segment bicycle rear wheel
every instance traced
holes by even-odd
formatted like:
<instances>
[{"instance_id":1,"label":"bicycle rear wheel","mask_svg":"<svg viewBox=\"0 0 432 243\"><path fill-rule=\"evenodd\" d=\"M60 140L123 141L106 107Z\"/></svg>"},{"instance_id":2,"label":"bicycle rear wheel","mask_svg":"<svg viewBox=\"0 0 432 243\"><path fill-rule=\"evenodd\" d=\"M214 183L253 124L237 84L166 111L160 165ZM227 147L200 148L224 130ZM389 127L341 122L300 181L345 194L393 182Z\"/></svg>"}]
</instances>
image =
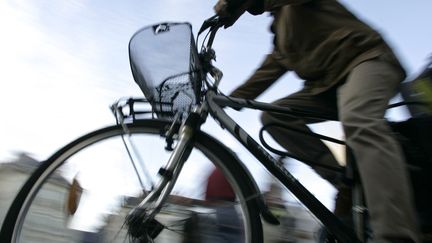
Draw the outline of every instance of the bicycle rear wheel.
<instances>
[{"instance_id":1,"label":"bicycle rear wheel","mask_svg":"<svg viewBox=\"0 0 432 243\"><path fill-rule=\"evenodd\" d=\"M171 124L157 120L143 120L127 126L129 132L127 136L122 126L107 127L88 134L67 145L41 164L24 185L13 202L4 221L0 234L0 242L81 242L86 239L94 238L96 242L146 242L129 239L124 218L129 212L157 183L160 178L158 171L168 159L170 152L165 150L164 130ZM262 242L262 231L259 211L254 202L244 193L246 184L235 178L237 164L226 150L216 148L204 133L199 133L190 157L189 157L166 204L156 218L164 228L155 238L153 242L183 242L189 234L185 233L193 220L200 219L200 229L193 228L194 239L198 242L224 242L220 237L220 233L230 234L243 242ZM215 166L219 168L230 184L236 196L234 203L210 204L204 199L206 178ZM231 210L230 216L237 222L232 228L221 232L216 213L221 208Z\"/></svg>"}]
</instances>

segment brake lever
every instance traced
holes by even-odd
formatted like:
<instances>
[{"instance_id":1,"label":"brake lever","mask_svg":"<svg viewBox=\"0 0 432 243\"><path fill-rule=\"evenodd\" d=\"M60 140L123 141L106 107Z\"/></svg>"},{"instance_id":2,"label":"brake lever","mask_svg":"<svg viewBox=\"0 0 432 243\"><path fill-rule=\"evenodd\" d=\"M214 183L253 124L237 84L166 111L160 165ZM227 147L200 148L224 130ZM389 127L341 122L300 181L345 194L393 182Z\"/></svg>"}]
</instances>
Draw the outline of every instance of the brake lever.
<instances>
[{"instance_id":1,"label":"brake lever","mask_svg":"<svg viewBox=\"0 0 432 243\"><path fill-rule=\"evenodd\" d=\"M218 15L215 15L204 21L198 33L199 36L202 32L203 32L209 28L212 28L218 25L220 21L218 20L220 19Z\"/></svg>"}]
</instances>

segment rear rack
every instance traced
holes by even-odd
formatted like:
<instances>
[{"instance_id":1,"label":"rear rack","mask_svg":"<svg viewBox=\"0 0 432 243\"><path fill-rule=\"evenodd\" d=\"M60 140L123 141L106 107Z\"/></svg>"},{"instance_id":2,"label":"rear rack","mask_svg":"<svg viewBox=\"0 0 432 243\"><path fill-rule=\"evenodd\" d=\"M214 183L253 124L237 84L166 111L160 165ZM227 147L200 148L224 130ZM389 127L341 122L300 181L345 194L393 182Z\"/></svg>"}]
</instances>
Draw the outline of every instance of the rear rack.
<instances>
[{"instance_id":1,"label":"rear rack","mask_svg":"<svg viewBox=\"0 0 432 243\"><path fill-rule=\"evenodd\" d=\"M122 98L120 99L110 106L110 108L116 120L116 124L132 123L138 120L147 119L156 119L158 115L164 117L171 117L173 116L172 112L168 112L162 113L159 111L156 113L152 107L151 103L145 98L136 98L131 97L127 98ZM161 103L161 105L171 105L168 103Z\"/></svg>"}]
</instances>

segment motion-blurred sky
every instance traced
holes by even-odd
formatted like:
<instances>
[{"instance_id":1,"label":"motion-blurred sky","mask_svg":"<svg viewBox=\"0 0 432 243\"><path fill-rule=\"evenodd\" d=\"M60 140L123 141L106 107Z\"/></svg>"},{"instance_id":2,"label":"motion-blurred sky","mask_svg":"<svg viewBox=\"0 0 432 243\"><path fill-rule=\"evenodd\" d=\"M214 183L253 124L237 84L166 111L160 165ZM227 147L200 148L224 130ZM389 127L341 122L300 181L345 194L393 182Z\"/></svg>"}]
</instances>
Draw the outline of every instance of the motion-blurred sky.
<instances>
[{"instance_id":1,"label":"motion-blurred sky","mask_svg":"<svg viewBox=\"0 0 432 243\"><path fill-rule=\"evenodd\" d=\"M120 1L86 0L63 1L43 0L1 0L0 5L0 92L1 115L0 128L0 161L9 160L15 151L25 151L39 159L45 159L57 149L81 135L95 129L115 123L108 106L120 97L142 96L130 73L127 47L130 36L140 27L164 21L190 21L196 32L203 20L213 15L213 6L217 1L167 0L150 1L146 0L124 0ZM432 38L431 17L432 1L428 0L396 1L392 0L342 0L347 6L381 32L395 49L411 77L419 71L432 51ZM221 90L227 93L241 83L261 61L263 56L271 49L271 36L268 30L271 18L266 14L259 16L244 15L232 28L220 32L216 40L217 64L225 73ZM271 101L300 89L301 82L291 73L258 99L265 101ZM248 131L256 131L259 127L258 113L246 111L233 116L241 118L242 124ZM248 153L211 123L208 127L210 133L219 134L230 147L248 160ZM325 126L325 133L338 137L342 136L338 126ZM403 119L405 113L401 111L390 114L392 118Z\"/></svg>"}]
</instances>

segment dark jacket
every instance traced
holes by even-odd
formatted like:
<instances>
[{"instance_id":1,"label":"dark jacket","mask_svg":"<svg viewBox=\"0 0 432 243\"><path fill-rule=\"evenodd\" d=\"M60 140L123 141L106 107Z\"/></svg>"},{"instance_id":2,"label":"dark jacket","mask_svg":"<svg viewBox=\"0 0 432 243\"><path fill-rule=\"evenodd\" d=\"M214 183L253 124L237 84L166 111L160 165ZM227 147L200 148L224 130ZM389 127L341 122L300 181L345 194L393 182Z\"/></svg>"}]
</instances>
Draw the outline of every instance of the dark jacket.
<instances>
[{"instance_id":1,"label":"dark jacket","mask_svg":"<svg viewBox=\"0 0 432 243\"><path fill-rule=\"evenodd\" d=\"M385 55L387 60L403 70L397 59L380 34L356 17L336 0L264 0L262 11L270 11L274 18L271 29L274 34L274 49L252 77L230 95L243 98L254 99L286 72L290 70L295 72L301 79L305 80L305 88L309 89L312 94L317 94L327 90L335 85L344 81L347 75L355 66L364 61Z\"/></svg>"}]
</instances>

